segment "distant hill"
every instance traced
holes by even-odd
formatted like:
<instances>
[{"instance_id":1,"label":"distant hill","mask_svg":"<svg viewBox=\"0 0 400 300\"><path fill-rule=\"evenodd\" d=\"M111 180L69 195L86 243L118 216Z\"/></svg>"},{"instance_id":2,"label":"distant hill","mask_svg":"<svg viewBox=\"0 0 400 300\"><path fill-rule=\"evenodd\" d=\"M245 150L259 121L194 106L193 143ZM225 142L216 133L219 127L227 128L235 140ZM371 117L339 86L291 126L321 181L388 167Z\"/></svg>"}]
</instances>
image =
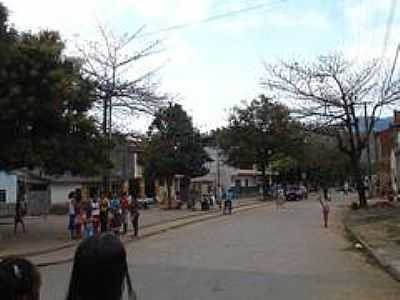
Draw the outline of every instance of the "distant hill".
<instances>
[{"instance_id":1,"label":"distant hill","mask_svg":"<svg viewBox=\"0 0 400 300\"><path fill-rule=\"evenodd\" d=\"M393 119L393 117L383 117L385 118L381 118L375 121L374 132L379 132L389 128L392 123ZM364 117L360 117L359 119L360 129L361 132L365 132L366 131L365 126L365 119Z\"/></svg>"}]
</instances>

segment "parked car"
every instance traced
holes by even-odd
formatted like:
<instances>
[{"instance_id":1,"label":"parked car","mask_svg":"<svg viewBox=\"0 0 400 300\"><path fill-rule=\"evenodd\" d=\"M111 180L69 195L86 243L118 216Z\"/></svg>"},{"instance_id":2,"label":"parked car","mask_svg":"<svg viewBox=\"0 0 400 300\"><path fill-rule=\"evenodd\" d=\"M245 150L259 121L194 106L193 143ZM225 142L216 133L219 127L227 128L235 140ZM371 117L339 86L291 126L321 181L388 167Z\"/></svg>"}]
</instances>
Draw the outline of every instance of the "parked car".
<instances>
[{"instance_id":1,"label":"parked car","mask_svg":"<svg viewBox=\"0 0 400 300\"><path fill-rule=\"evenodd\" d=\"M285 195L286 197L286 201L297 201L301 200L305 198L305 194L303 189L302 189L298 186L292 186L288 188Z\"/></svg>"},{"instance_id":2,"label":"parked car","mask_svg":"<svg viewBox=\"0 0 400 300\"><path fill-rule=\"evenodd\" d=\"M138 198L138 202L140 210L141 209L146 209L150 207L151 205L155 204L155 200L156 199L152 198L146 197L148 198Z\"/></svg>"}]
</instances>

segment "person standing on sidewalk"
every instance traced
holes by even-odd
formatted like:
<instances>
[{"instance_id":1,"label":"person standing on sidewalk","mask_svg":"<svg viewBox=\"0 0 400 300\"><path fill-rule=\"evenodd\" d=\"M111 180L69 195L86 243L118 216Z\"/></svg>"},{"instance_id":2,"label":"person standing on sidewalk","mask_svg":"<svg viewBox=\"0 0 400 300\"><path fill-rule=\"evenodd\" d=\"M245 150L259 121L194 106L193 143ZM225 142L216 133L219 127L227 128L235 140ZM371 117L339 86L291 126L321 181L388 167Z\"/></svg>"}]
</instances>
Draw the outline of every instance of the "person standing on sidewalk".
<instances>
[{"instance_id":1,"label":"person standing on sidewalk","mask_svg":"<svg viewBox=\"0 0 400 300\"><path fill-rule=\"evenodd\" d=\"M68 229L70 233L70 238L73 239L74 239L75 235L74 233L75 229L75 196L74 192L70 192L68 195L68 204L67 202L68 208L68 215L69 219L68 224Z\"/></svg>"},{"instance_id":2,"label":"person standing on sidewalk","mask_svg":"<svg viewBox=\"0 0 400 300\"><path fill-rule=\"evenodd\" d=\"M26 230L25 231L24 217L26 214L26 206L25 201L19 200L18 200L15 207L14 227L14 234L18 233L17 232L17 228L19 223L23 226L22 227L24 234Z\"/></svg>"},{"instance_id":3,"label":"person standing on sidewalk","mask_svg":"<svg viewBox=\"0 0 400 300\"><path fill-rule=\"evenodd\" d=\"M100 214L100 221L101 231L102 233L107 232L108 217L108 213L109 207L108 200L106 194L104 193L101 198L101 200L99 204Z\"/></svg>"},{"instance_id":4,"label":"person standing on sidewalk","mask_svg":"<svg viewBox=\"0 0 400 300\"><path fill-rule=\"evenodd\" d=\"M136 237L138 236L139 226L139 215L140 215L139 211L139 207L137 199L135 195L133 195L132 194L131 199L129 206L130 216L132 224L134 231L134 236Z\"/></svg>"},{"instance_id":5,"label":"person standing on sidewalk","mask_svg":"<svg viewBox=\"0 0 400 300\"><path fill-rule=\"evenodd\" d=\"M121 198L121 204L120 204L122 212L122 217L123 233L126 234L128 229L128 223L129 205L128 194L126 193L125 192Z\"/></svg>"},{"instance_id":6,"label":"person standing on sidewalk","mask_svg":"<svg viewBox=\"0 0 400 300\"><path fill-rule=\"evenodd\" d=\"M111 210L110 219L110 227L112 231L113 232L117 235L118 235L120 230L121 224L121 219L120 202L116 195L114 194L113 193L110 203L110 212Z\"/></svg>"},{"instance_id":7,"label":"person standing on sidewalk","mask_svg":"<svg viewBox=\"0 0 400 300\"><path fill-rule=\"evenodd\" d=\"M93 234L97 234L99 233L100 221L100 205L97 196L95 196L91 204L92 210L93 228Z\"/></svg>"}]
</instances>

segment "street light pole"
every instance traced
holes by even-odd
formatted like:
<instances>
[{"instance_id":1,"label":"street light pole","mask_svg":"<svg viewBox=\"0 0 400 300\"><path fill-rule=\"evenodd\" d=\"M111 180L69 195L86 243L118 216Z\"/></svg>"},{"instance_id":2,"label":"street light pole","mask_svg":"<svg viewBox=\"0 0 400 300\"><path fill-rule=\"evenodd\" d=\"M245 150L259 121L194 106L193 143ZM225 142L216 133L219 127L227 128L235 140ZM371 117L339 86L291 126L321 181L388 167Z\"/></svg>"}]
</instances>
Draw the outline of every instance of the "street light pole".
<instances>
[{"instance_id":1,"label":"street light pole","mask_svg":"<svg viewBox=\"0 0 400 300\"><path fill-rule=\"evenodd\" d=\"M218 148L217 153L217 197L219 197L220 193L221 186L220 179L220 153Z\"/></svg>"},{"instance_id":2,"label":"street light pole","mask_svg":"<svg viewBox=\"0 0 400 300\"><path fill-rule=\"evenodd\" d=\"M271 159L272 151L271 149L268 150L268 154L269 170L269 187L271 190L272 182L272 163Z\"/></svg>"}]
</instances>

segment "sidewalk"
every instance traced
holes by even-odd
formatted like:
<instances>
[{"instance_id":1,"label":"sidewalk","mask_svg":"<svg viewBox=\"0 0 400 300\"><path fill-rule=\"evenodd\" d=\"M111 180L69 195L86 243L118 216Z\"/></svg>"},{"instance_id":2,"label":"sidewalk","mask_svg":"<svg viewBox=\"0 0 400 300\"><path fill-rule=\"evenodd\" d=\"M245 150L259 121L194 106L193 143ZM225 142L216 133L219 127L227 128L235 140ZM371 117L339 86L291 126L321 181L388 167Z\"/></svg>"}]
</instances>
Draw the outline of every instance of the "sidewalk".
<instances>
[{"instance_id":1,"label":"sidewalk","mask_svg":"<svg viewBox=\"0 0 400 300\"><path fill-rule=\"evenodd\" d=\"M69 233L67 230L67 225L68 219L66 215L50 215L46 217L29 217L25 218L26 233L22 233L22 228L19 226L17 236L13 232L13 218L0 219L0 235L2 239L0 242L0 256L13 255L31 255L34 253L46 252L72 246L77 242L69 240ZM185 208L180 210L165 210L154 207L149 209L140 211L140 228L144 228L150 226L192 216L201 215L211 212L205 212L198 209L194 211ZM235 205L253 204L258 202L255 198L240 199ZM216 206L210 211L214 213L219 210ZM132 230L131 225L128 229Z\"/></svg>"},{"instance_id":2,"label":"sidewalk","mask_svg":"<svg viewBox=\"0 0 400 300\"><path fill-rule=\"evenodd\" d=\"M368 202L371 207L367 210L350 211L345 220L345 227L348 233L358 242L362 244L367 253L372 257L389 273L396 279L400 281L400 203L391 202L394 207L377 208L372 207L378 200Z\"/></svg>"}]
</instances>

